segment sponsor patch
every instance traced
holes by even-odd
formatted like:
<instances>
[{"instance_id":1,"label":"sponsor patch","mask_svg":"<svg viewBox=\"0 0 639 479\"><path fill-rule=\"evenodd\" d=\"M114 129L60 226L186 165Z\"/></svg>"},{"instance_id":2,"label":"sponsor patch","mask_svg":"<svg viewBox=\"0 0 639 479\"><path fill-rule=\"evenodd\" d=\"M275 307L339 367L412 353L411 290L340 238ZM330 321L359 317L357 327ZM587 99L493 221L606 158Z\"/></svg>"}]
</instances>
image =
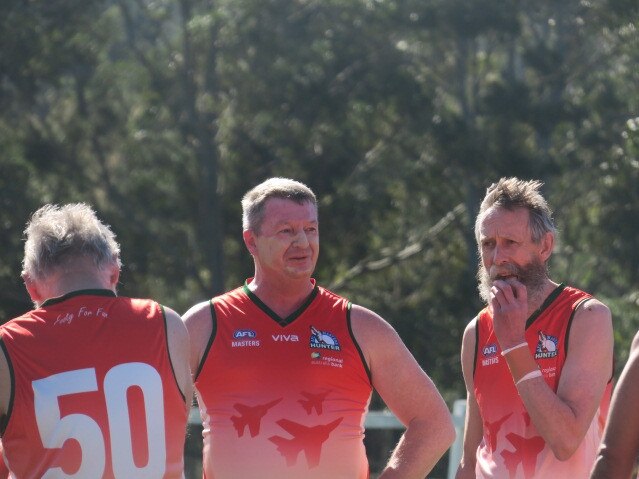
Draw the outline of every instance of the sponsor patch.
<instances>
[{"instance_id":1,"label":"sponsor patch","mask_svg":"<svg viewBox=\"0 0 639 479\"><path fill-rule=\"evenodd\" d=\"M257 335L255 331L248 329L239 329L233 332L233 337L235 340L231 341L231 347L260 347L260 340L256 339Z\"/></svg>"},{"instance_id":2,"label":"sponsor patch","mask_svg":"<svg viewBox=\"0 0 639 479\"><path fill-rule=\"evenodd\" d=\"M299 338L297 335L293 334L272 334L271 336L274 342L299 342Z\"/></svg>"},{"instance_id":3,"label":"sponsor patch","mask_svg":"<svg viewBox=\"0 0 639 479\"><path fill-rule=\"evenodd\" d=\"M338 339L331 333L327 331L321 331L312 326L311 325L310 347L313 348L325 349L337 351L340 351L341 349Z\"/></svg>"},{"instance_id":4,"label":"sponsor patch","mask_svg":"<svg viewBox=\"0 0 639 479\"><path fill-rule=\"evenodd\" d=\"M482 349L482 352L484 357L481 361L482 366L488 366L500 363L499 362L498 347L496 343L486 344Z\"/></svg>"},{"instance_id":5,"label":"sponsor patch","mask_svg":"<svg viewBox=\"0 0 639 479\"><path fill-rule=\"evenodd\" d=\"M323 355L317 352L311 352L311 364L314 365L330 366L332 367L343 368L344 360L341 358Z\"/></svg>"},{"instance_id":6,"label":"sponsor patch","mask_svg":"<svg viewBox=\"0 0 639 479\"><path fill-rule=\"evenodd\" d=\"M487 344L483 349L482 351L484 356L487 357L496 355L498 350L497 344L493 343L489 344Z\"/></svg>"},{"instance_id":7,"label":"sponsor patch","mask_svg":"<svg viewBox=\"0 0 639 479\"><path fill-rule=\"evenodd\" d=\"M234 339L250 338L255 338L257 335L255 331L248 329L238 329L240 330L236 330L233 334Z\"/></svg>"},{"instance_id":8,"label":"sponsor patch","mask_svg":"<svg viewBox=\"0 0 639 479\"><path fill-rule=\"evenodd\" d=\"M557 356L558 352L558 338L554 336L546 334L541 331L538 331L538 341L535 352L535 359L549 359Z\"/></svg>"}]
</instances>

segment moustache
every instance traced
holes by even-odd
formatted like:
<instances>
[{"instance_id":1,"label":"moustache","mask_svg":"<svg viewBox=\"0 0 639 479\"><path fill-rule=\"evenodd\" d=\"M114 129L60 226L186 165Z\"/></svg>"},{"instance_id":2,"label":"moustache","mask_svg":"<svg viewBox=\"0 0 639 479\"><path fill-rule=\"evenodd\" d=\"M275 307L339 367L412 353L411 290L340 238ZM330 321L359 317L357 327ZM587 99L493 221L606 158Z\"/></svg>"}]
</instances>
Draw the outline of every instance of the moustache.
<instances>
[{"instance_id":1,"label":"moustache","mask_svg":"<svg viewBox=\"0 0 639 479\"><path fill-rule=\"evenodd\" d=\"M521 268L515 265L511 264L505 264L498 267L493 266L491 267L488 275L491 281L511 276L521 277Z\"/></svg>"}]
</instances>

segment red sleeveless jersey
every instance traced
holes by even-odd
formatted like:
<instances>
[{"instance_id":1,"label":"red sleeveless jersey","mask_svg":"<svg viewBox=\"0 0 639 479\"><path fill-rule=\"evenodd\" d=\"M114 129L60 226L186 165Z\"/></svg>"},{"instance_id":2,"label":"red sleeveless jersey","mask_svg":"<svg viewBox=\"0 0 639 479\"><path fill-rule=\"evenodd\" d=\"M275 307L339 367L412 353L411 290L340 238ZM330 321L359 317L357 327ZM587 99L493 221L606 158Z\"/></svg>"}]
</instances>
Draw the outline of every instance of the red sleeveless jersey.
<instances>
[{"instance_id":1,"label":"red sleeveless jersey","mask_svg":"<svg viewBox=\"0 0 639 479\"><path fill-rule=\"evenodd\" d=\"M493 329L492 316L486 308L479 315L476 326L476 343L474 380L475 394L482 418L484 435L477 452L476 471L477 478L513 479L575 479L589 477L602 434L606 411L604 407L610 402L611 382L606 389L599 412L595 416L583 441L568 461L559 461L537 431L529 416L519 395ZM592 296L577 289L560 285L549 297L539 311L529 318L526 327L526 341L549 387L556 392L569 347L568 337L575 310L579 304Z\"/></svg>"},{"instance_id":2,"label":"red sleeveless jersey","mask_svg":"<svg viewBox=\"0 0 639 479\"><path fill-rule=\"evenodd\" d=\"M11 321L0 327L1 344L8 359L13 381L13 392L2 439L6 461L15 478L57 478L68 477L129 479L134 478L182 478L184 440L188 410L174 375L168 351L164 313L161 306L152 301L119 297L106 290L85 290L47 301L39 308Z\"/></svg>"},{"instance_id":3,"label":"red sleeveless jersey","mask_svg":"<svg viewBox=\"0 0 639 479\"><path fill-rule=\"evenodd\" d=\"M350 302L317 285L305 305L287 319L280 319L245 286L211 300L214 325L212 341L197 374L195 384L204 425L204 478L211 479L363 479L368 477L368 465L363 442L365 417L372 390L368 369L350 328Z\"/></svg>"}]
</instances>

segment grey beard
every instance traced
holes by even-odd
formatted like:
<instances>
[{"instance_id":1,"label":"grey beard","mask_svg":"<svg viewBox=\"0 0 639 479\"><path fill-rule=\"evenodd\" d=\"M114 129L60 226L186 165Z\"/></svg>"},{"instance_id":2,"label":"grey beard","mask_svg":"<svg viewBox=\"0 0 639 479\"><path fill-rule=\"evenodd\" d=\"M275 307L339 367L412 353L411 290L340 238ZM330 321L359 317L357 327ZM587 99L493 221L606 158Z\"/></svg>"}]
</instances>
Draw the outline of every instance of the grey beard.
<instances>
[{"instance_id":1,"label":"grey beard","mask_svg":"<svg viewBox=\"0 0 639 479\"><path fill-rule=\"evenodd\" d=\"M526 286L528 299L534 298L541 293L545 282L548 277L548 269L547 264L537 260L534 260L529 263L521 267L514 265L508 265L509 272L517 276L520 282ZM480 259L477 273L478 285L478 289L480 297L487 305L490 301L490 292L493 282L496 278L492 277L482 264Z\"/></svg>"}]
</instances>

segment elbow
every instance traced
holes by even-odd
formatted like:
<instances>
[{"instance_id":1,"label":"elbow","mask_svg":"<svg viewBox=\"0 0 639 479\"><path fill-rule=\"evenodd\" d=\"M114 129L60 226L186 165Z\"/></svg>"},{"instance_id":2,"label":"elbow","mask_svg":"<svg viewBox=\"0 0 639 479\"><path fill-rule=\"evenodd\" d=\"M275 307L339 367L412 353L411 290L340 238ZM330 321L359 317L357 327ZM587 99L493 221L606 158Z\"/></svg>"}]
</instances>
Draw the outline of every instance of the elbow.
<instances>
[{"instance_id":1,"label":"elbow","mask_svg":"<svg viewBox=\"0 0 639 479\"><path fill-rule=\"evenodd\" d=\"M552 450L554 455L556 459L562 462L564 462L570 459L574 453L574 450L573 450L566 448L553 448Z\"/></svg>"},{"instance_id":2,"label":"elbow","mask_svg":"<svg viewBox=\"0 0 639 479\"><path fill-rule=\"evenodd\" d=\"M448 413L445 418L440 421L439 432L439 438L442 449L445 452L454 442L456 438L456 432L452 418Z\"/></svg>"},{"instance_id":3,"label":"elbow","mask_svg":"<svg viewBox=\"0 0 639 479\"><path fill-rule=\"evenodd\" d=\"M431 448L439 454L443 455L446 451L454 442L456 438L456 431L451 416L446 411L446 414L442 414L429 420L423 421L414 421L409 424L409 428L414 430L415 433L422 437L428 437Z\"/></svg>"},{"instance_id":4,"label":"elbow","mask_svg":"<svg viewBox=\"0 0 639 479\"><path fill-rule=\"evenodd\" d=\"M445 430L446 444L447 444L446 449L447 449L455 442L457 434L454 425L453 421L451 417L449 417L447 423Z\"/></svg>"},{"instance_id":5,"label":"elbow","mask_svg":"<svg viewBox=\"0 0 639 479\"><path fill-rule=\"evenodd\" d=\"M564 441L560 443L550 444L551 449L556 459L562 462L569 460L573 455L576 451L580 443L576 441Z\"/></svg>"}]
</instances>

